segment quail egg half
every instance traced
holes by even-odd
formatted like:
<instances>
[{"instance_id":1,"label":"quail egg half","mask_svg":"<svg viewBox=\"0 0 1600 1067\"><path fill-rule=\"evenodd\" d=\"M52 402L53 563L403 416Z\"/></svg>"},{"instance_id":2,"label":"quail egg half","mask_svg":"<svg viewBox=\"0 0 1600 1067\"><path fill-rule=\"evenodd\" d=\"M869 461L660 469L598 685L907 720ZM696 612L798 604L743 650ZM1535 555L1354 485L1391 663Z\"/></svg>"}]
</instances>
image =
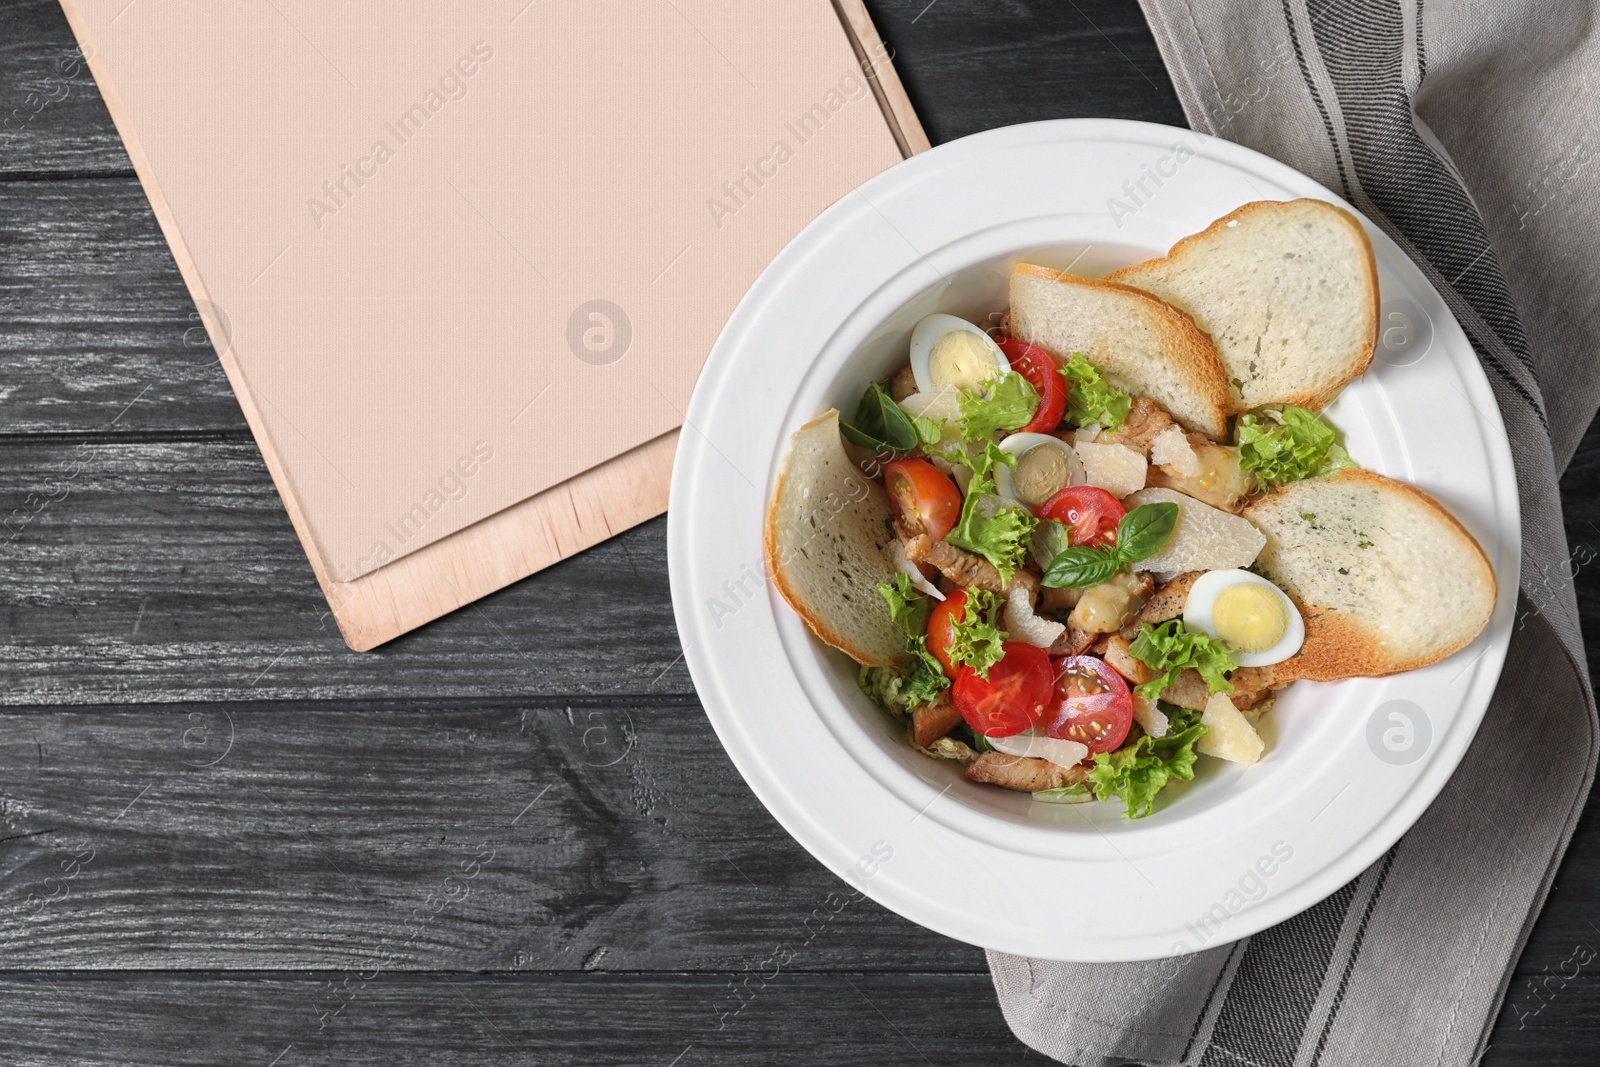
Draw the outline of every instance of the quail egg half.
<instances>
[{"instance_id":1,"label":"quail egg half","mask_svg":"<svg viewBox=\"0 0 1600 1067\"><path fill-rule=\"evenodd\" d=\"M994 341L979 327L963 319L947 314L932 314L920 320L913 329L910 344L910 364L919 393L936 393L949 386L974 391L986 380L999 377L1011 370L1009 362Z\"/></svg>"},{"instance_id":2,"label":"quail egg half","mask_svg":"<svg viewBox=\"0 0 1600 1067\"><path fill-rule=\"evenodd\" d=\"M1198 578L1190 589L1183 614L1183 625L1187 630L1203 632L1222 641L1232 651L1234 661L1240 667L1260 667L1283 662L1301 649L1305 636L1304 622L1298 610L1283 591L1263 577L1242 569L1221 569L1207 572Z\"/></svg>"},{"instance_id":3,"label":"quail egg half","mask_svg":"<svg viewBox=\"0 0 1600 1067\"><path fill-rule=\"evenodd\" d=\"M1018 458L1014 469L997 463L994 469L996 493L1019 502L1033 512L1047 502L1063 488L1084 482L1083 467L1073 449L1057 438L1041 433L1012 433L999 443L999 449Z\"/></svg>"}]
</instances>

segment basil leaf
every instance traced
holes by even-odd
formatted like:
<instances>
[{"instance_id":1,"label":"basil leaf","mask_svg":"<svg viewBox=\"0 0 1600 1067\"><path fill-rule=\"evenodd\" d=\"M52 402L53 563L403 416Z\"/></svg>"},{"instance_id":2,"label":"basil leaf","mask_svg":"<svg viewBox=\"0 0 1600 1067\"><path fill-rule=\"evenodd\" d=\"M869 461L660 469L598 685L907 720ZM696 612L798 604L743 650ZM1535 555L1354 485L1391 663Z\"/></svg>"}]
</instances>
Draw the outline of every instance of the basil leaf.
<instances>
[{"instance_id":1,"label":"basil leaf","mask_svg":"<svg viewBox=\"0 0 1600 1067\"><path fill-rule=\"evenodd\" d=\"M876 381L869 384L858 405L853 423L841 420L841 430L844 437L856 445L875 451L905 452L916 448L921 442L921 438L911 418L894 401L882 384Z\"/></svg>"},{"instance_id":2,"label":"basil leaf","mask_svg":"<svg viewBox=\"0 0 1600 1067\"><path fill-rule=\"evenodd\" d=\"M1042 585L1054 588L1085 588L1107 581L1117 573L1122 564L1113 552L1093 547L1082 546L1067 549L1058 554L1050 564L1041 580Z\"/></svg>"},{"instance_id":3,"label":"basil leaf","mask_svg":"<svg viewBox=\"0 0 1600 1067\"><path fill-rule=\"evenodd\" d=\"M1141 505L1125 514L1119 523L1116 538L1115 551L1121 562L1132 563L1142 561L1154 555L1162 549L1174 531L1180 512L1179 506L1169 501Z\"/></svg>"}]
</instances>

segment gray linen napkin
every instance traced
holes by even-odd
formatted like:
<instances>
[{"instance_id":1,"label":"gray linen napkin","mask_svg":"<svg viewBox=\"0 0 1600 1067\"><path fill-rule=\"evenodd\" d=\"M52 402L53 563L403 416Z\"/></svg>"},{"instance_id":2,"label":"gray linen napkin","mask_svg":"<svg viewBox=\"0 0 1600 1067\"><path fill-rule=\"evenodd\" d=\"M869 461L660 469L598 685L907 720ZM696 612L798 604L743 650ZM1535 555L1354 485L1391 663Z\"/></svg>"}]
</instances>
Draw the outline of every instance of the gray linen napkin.
<instances>
[{"instance_id":1,"label":"gray linen napkin","mask_svg":"<svg viewBox=\"0 0 1600 1067\"><path fill-rule=\"evenodd\" d=\"M1477 351L1496 395L1515 454L1523 509L1523 570L1519 617L1501 687L1457 775L1412 831L1365 874L1304 914L1243 941L1171 960L1109 965L1064 964L989 953L1004 1016L1023 1042L1064 1062L1091 1067L1127 1063L1285 1067L1473 1063L1480 1057L1510 974L1591 786L1598 739L1556 482L1600 402L1600 287L1592 247L1600 238L1600 148L1586 74L1600 69L1590 4L1576 0L1503 0L1499 4L1413 0L1141 0L1193 129L1254 147L1309 174L1351 201L1407 250L1445 297Z\"/></svg>"}]
</instances>

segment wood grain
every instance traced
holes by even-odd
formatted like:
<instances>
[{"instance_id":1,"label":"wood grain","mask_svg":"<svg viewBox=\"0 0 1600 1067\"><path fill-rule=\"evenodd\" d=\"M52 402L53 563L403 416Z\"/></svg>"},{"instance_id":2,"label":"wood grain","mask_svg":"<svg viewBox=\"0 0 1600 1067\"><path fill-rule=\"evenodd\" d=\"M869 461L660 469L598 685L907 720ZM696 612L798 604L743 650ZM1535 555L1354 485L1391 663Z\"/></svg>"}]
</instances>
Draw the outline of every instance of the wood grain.
<instances>
[{"instance_id":1,"label":"wood grain","mask_svg":"<svg viewBox=\"0 0 1600 1067\"><path fill-rule=\"evenodd\" d=\"M9 442L0 450L0 636L7 662L2 704L351 697L506 696L521 694L692 693L671 614L665 559L665 521L649 522L548 569L538 580L501 592L370 656L351 653L340 639L254 446L250 441L68 442Z\"/></svg>"},{"instance_id":2,"label":"wood grain","mask_svg":"<svg viewBox=\"0 0 1600 1067\"><path fill-rule=\"evenodd\" d=\"M0 715L0 750L9 769L0 814L0 946L9 969L364 970L380 954L386 970L498 970L741 971L782 950L808 971L984 971L982 952L895 918L812 860L768 815L728 762L697 704L613 704L593 701L379 706L253 704L11 711Z\"/></svg>"},{"instance_id":3,"label":"wood grain","mask_svg":"<svg viewBox=\"0 0 1600 1067\"><path fill-rule=\"evenodd\" d=\"M122 975L85 980L50 973L0 980L0 1026L5 1026L9 1064L138 1067L234 1064L286 1067L317 1063L357 1067L458 1063L552 1067L756 1065L786 1067L958 1064L969 1067L1053 1064L1017 1043L1004 1026L987 975L823 976L779 971L771 980L734 984L734 976L625 975L373 977L365 982L338 974L297 977ZM321 1020L341 996L347 1001L342 1013Z\"/></svg>"},{"instance_id":4,"label":"wood grain","mask_svg":"<svg viewBox=\"0 0 1600 1067\"><path fill-rule=\"evenodd\" d=\"M47 433L143 433L222 434L245 440L249 431L136 179L126 178L75 180L42 177L32 181L0 181L0 347L0 435Z\"/></svg>"},{"instance_id":5,"label":"wood grain","mask_svg":"<svg viewBox=\"0 0 1600 1067\"><path fill-rule=\"evenodd\" d=\"M0 156L0 176L132 174L132 166L109 119L56 0L11 0L0 8Z\"/></svg>"}]
</instances>

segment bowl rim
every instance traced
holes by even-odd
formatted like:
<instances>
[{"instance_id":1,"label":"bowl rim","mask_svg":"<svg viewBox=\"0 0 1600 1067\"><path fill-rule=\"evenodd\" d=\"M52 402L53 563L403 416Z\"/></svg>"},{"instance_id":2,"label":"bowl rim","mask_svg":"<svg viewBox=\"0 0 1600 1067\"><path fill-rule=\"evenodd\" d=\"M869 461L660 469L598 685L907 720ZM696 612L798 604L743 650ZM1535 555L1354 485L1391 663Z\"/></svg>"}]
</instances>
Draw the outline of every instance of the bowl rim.
<instances>
[{"instance_id":1,"label":"bowl rim","mask_svg":"<svg viewBox=\"0 0 1600 1067\"><path fill-rule=\"evenodd\" d=\"M1075 834L1074 848L1063 851L1060 827L995 827L989 814L938 802L946 794L843 740L838 696L793 657L798 623L774 594L743 600L734 629L743 635L732 647L702 593L716 587L715 546L748 533L747 515L728 523L726 509L750 506L763 516L776 466L794 426L817 412L816 397L837 385L841 368L826 358L829 343L847 344L926 267L942 278L937 262L953 264L1039 220L1084 217L1081 199L1026 206L937 246L908 238L922 223L896 202L971 181L974 165L1000 151L1014 167L1092 145L1150 152L1185 144L1208 167L1290 195L1311 195L1355 210L1316 182L1252 150L1176 128L1124 120L1070 119L1001 128L939 146L881 174L822 213L767 268L734 312L708 360L688 410L674 469L668 524L669 575L685 658L714 729L733 762L772 814L826 866L884 905L940 932L989 948L1060 959L1127 960L1169 955L1179 946L1172 928L1090 937L1041 929L1041 922L1007 922L966 915L962 904L995 887L1003 871L1040 877L1158 863L1193 828L1182 814L1112 835ZM1462 673L1468 684L1432 748L1404 772L1403 789L1389 789L1390 810L1359 809L1368 826L1315 868L1229 915L1228 929L1195 949L1238 939L1311 906L1357 875L1400 837L1448 780L1483 716L1503 662L1514 614L1518 547L1516 487L1508 443L1483 370L1439 294L1395 244L1363 218L1385 271L1433 322L1434 342L1462 380L1451 383L1472 412L1493 484L1493 552L1501 593L1495 615ZM828 333L814 359L754 383L736 380L742 354L758 336L783 352L782 329L796 324L782 304L800 277L809 281L808 295L829 301L805 339ZM728 391L737 387L754 397L778 443L758 480L743 472L729 453L768 458L723 432ZM849 817L821 810L834 801L784 762L781 745L830 740L857 768L833 761L841 792L858 806ZM817 278L847 239L884 261L884 282L865 294L844 276L832 285ZM944 869L930 853L964 847L976 862L997 865L932 894L919 882ZM751 650L782 653L791 677L767 677L757 691L741 681ZM754 694L795 715L813 712L813 730L739 713ZM870 841L861 829L914 812L894 836ZM1386 466L1412 467L1406 436L1397 427ZM1248 871L1251 851L1236 833L1218 841ZM1240 813L1250 789L1240 789L1228 811ZM1193 232L1224 212L1186 222ZM1315 816L1348 793L1348 781ZM726 466L740 473L746 487L727 477ZM1395 768L1366 770L1395 779ZM861 235L876 225L881 241Z\"/></svg>"}]
</instances>

